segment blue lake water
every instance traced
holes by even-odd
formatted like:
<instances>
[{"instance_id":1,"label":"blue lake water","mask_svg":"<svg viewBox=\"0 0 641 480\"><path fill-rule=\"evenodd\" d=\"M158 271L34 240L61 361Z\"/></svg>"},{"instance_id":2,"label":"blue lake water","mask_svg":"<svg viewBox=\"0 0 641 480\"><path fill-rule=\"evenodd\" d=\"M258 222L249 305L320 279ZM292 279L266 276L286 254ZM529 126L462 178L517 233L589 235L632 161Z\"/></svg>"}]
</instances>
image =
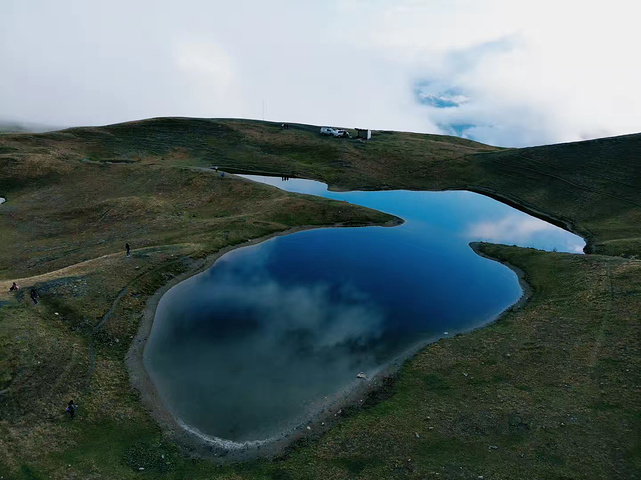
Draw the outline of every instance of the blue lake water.
<instances>
[{"instance_id":1,"label":"blue lake water","mask_svg":"<svg viewBox=\"0 0 641 480\"><path fill-rule=\"evenodd\" d=\"M518 300L522 293L517 277L508 267L476 255L468 243L481 240L569 252L581 252L585 242L579 237L485 196L465 191L429 192L405 191L351 192L328 192L325 185L307 180L245 176L289 191L312 194L374 208L404 218L405 224L393 227L329 228L305 231L274 238L260 244L237 249L221 257L210 269L175 286L161 298L144 356L145 365L164 403L185 424L207 436L241 442L269 439L301 423L309 412L353 383L361 370L370 377L398 357L429 341L485 325Z\"/></svg>"}]
</instances>

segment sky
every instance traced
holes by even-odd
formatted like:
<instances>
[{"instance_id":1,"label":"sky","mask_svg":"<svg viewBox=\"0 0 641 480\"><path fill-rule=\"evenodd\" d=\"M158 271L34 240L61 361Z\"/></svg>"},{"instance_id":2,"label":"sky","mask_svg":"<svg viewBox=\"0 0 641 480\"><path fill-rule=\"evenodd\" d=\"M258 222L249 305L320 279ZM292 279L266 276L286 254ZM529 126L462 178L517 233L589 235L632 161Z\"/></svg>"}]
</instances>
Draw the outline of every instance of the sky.
<instances>
[{"instance_id":1,"label":"sky","mask_svg":"<svg viewBox=\"0 0 641 480\"><path fill-rule=\"evenodd\" d=\"M530 146L641 132L641 63L639 59L641 5L635 0L536 0L328 0L317 2L309 0L148 0L111 0L107 2L84 0L0 0L0 120L63 126L98 125L161 116L254 118L283 122L449 134L501 146Z\"/></svg>"}]
</instances>

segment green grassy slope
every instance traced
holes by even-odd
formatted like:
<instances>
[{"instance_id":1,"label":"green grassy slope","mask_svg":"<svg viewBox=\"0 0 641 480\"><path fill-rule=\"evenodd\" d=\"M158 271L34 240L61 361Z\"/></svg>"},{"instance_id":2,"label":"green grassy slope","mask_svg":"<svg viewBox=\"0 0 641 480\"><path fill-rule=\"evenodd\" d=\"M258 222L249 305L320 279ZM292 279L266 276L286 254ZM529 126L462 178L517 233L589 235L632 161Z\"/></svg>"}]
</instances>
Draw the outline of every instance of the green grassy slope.
<instances>
[{"instance_id":1,"label":"green grassy slope","mask_svg":"<svg viewBox=\"0 0 641 480\"><path fill-rule=\"evenodd\" d=\"M287 131L272 123L235 120L155 119L103 127L70 129L57 133L0 135L0 195L9 199L0 208L0 478L216 478L237 479L396 478L417 479L626 478L641 477L640 356L641 262L633 257L641 254L641 135L523 149L500 149L452 137L376 131L371 141L322 138L314 126L294 125ZM166 438L142 406L128 380L124 359L148 297L172 278L196 267L208 253L301 224L377 224L391 219L386 215L336 202L285 193L200 169L212 165L248 171L290 174L322 180L341 188L477 189L567 221L593 241L601 255L579 256L492 245L480 246L485 253L523 268L534 291L531 301L490 327L431 345L405 365L396 381L385 381L380 390L360 406L343 410L339 425L320 437L314 432L282 459L224 466L188 458ZM81 405L77 419L70 423L63 410L69 397ZM42 293L40 305L34 306L25 293L33 285ZM6 290L15 278L23 288L15 295ZM123 257L125 240L135 248L131 258Z\"/></svg>"},{"instance_id":2,"label":"green grassy slope","mask_svg":"<svg viewBox=\"0 0 641 480\"><path fill-rule=\"evenodd\" d=\"M454 137L390 132L379 132L374 143L319 136L319 127L293 124L291 129L282 130L278 124L256 121L161 118L101 127L76 128L42 135L26 135L3 139L7 145L17 144L22 150L28 143L31 148L46 147L67 151L74 156L81 155L90 160L120 162L157 162L203 166L215 164L231 169L238 168L277 173L281 172L308 178L315 178L346 187L367 186L367 180L380 180L376 174L386 175L396 167L413 176L417 173L414 169L421 164L426 168L434 168L433 162L455 159L467 153L498 150L493 147ZM450 174L451 165L442 170L444 174Z\"/></svg>"},{"instance_id":3,"label":"green grassy slope","mask_svg":"<svg viewBox=\"0 0 641 480\"><path fill-rule=\"evenodd\" d=\"M545 212L572 224L575 229L594 243L595 252L629 255L641 252L641 134L564 144L520 149L501 149L454 137L393 132L375 132L371 141L339 139L319 136L319 127L293 124L291 129L282 131L279 124L258 121L161 118L101 127L76 128L40 135L4 135L0 144L0 154L56 152L60 159L144 164L194 166L203 167L217 165L232 171L237 170L291 175L322 180L334 187L352 189L393 188L424 189L466 188L499 195L529 209ZM0 192L11 188L0 181Z\"/></svg>"},{"instance_id":4,"label":"green grassy slope","mask_svg":"<svg viewBox=\"0 0 641 480\"><path fill-rule=\"evenodd\" d=\"M214 251L232 238L236 242L299 225L314 224L377 222L388 218L379 212L366 211L342 202L328 202L316 198L285 194L273 189L228 177L223 179L219 175L175 167L163 168L154 166L77 164L71 168L47 173L33 183L9 194L0 216L0 242L6 246L16 245L20 248L0 248L0 275L32 275L42 273L122 249L126 241L136 248L183 243L198 244L203 251Z\"/></svg>"},{"instance_id":5,"label":"green grassy slope","mask_svg":"<svg viewBox=\"0 0 641 480\"><path fill-rule=\"evenodd\" d=\"M210 251L220 247L223 232L244 239L282 230L292 226L310 224L377 222L388 218L378 212L357 208L341 202L334 202L280 192L274 189L191 168L186 161L111 163L112 154L99 157L101 161L88 160L99 144L86 139L94 134L81 129L83 136L74 136L67 142L68 133L11 135L0 138L0 195L9 199L0 212L0 243L6 247L0 250L0 273L10 271L13 275L38 274L121 249L126 241L138 247L184 243L188 242ZM141 150L149 146L141 141Z\"/></svg>"},{"instance_id":6,"label":"green grassy slope","mask_svg":"<svg viewBox=\"0 0 641 480\"><path fill-rule=\"evenodd\" d=\"M472 156L473 161L482 168L484 174L479 184L492 189L564 219L571 219L579 232L592 239L596 238L596 251L601 253L622 254L641 254L641 134L636 134L581 142L504 151Z\"/></svg>"}]
</instances>

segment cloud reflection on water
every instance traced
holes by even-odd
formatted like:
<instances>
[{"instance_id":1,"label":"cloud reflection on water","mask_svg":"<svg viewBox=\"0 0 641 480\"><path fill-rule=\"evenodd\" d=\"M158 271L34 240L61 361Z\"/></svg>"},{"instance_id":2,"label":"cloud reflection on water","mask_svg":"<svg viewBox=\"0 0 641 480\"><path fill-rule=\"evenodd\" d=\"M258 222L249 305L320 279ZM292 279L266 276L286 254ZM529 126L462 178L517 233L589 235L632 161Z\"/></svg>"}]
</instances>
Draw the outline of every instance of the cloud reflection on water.
<instances>
[{"instance_id":1,"label":"cloud reflection on water","mask_svg":"<svg viewBox=\"0 0 641 480\"><path fill-rule=\"evenodd\" d=\"M420 341L483 325L518 299L522 292L514 273L501 265L474 254L468 242L478 240L579 252L584 244L579 237L487 197L469 192L328 192L322 183L300 180L267 179L269 183L300 193L312 193L393 213L407 220L402 226L391 228L374 227L312 230L281 237L230 252L218 260L213 268L172 288L160 301L144 361L163 399L184 422L209 435L237 441L266 439L297 423L310 405L339 392L354 380L359 371L373 372Z\"/></svg>"},{"instance_id":2,"label":"cloud reflection on water","mask_svg":"<svg viewBox=\"0 0 641 480\"><path fill-rule=\"evenodd\" d=\"M362 344L380 336L383 320L383 315L370 300L367 295L352 285L330 285L322 283L299 285L285 285L266 272L261 272L260 276L255 274L250 278L228 275L216 280L211 286L213 290L209 298L209 307L227 310L225 305L230 305L247 315L255 316L262 333L279 341L293 331L306 331L315 337L314 343L319 349L352 342Z\"/></svg>"},{"instance_id":3,"label":"cloud reflection on water","mask_svg":"<svg viewBox=\"0 0 641 480\"><path fill-rule=\"evenodd\" d=\"M566 249L571 252L582 253L584 242L578 237L569 236L566 232L544 221L520 212L515 212L498 219L490 220L483 220L469 225L467 230L462 234L468 238L473 238L489 242L506 244L529 245L539 245L539 248L560 249Z\"/></svg>"},{"instance_id":4,"label":"cloud reflection on water","mask_svg":"<svg viewBox=\"0 0 641 480\"><path fill-rule=\"evenodd\" d=\"M155 376L173 408L180 412L183 420L205 432L236 441L254 440L268 437L278 430L290 426L297 416L289 412L303 413L304 406L335 393L352 380L359 371L375 368L380 361L381 346L379 340L384 331L385 318L377 303L367 294L350 283L332 285L322 282L287 284L261 266L261 255L251 255L227 270L231 263L222 261L218 272L212 270L184 289L178 286L164 315L168 319L179 316L183 321L161 321L155 335L151 361L154 371L162 371L162 376ZM162 388L163 384L172 383L179 377L181 388ZM209 405L215 406L217 413L212 415Z\"/></svg>"}]
</instances>

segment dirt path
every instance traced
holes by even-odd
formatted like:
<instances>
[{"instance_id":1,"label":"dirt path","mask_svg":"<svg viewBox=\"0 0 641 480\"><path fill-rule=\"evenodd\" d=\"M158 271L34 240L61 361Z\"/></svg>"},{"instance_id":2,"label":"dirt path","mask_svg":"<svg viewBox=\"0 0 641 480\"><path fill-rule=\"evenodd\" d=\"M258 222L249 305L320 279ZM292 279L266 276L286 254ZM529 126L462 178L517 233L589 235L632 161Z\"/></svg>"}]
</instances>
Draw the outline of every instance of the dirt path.
<instances>
[{"instance_id":1,"label":"dirt path","mask_svg":"<svg viewBox=\"0 0 641 480\"><path fill-rule=\"evenodd\" d=\"M91 380L95 371L96 361L97 355L95 342L96 344L97 335L101 330L105 324L112 316L121 300L127 292L129 288L146 276L155 273L168 266L185 260L186 256L182 256L169 262L164 263L159 266L147 270L139 274L126 284L118 294L112 303L110 308L94 328L89 346L89 371L87 385L87 389L90 389Z\"/></svg>"},{"instance_id":2,"label":"dirt path","mask_svg":"<svg viewBox=\"0 0 641 480\"><path fill-rule=\"evenodd\" d=\"M107 263L123 256L121 252L113 253L90 259L55 270L49 272L28 277L6 280L0 280L0 298L9 296L9 288L14 280L21 287L28 287L36 284L49 282L67 277L87 274L98 270ZM108 310L94 327L87 342L89 361L87 381L84 391L89 391L96 366L97 354L97 343L98 335L106 323L114 314L119 304L131 287L145 277L176 263L183 261L187 255L181 255L169 261L164 261L160 265L149 268L133 277L118 293L110 305ZM152 247L153 250L176 247L181 247L181 245L161 245ZM132 251L132 253L144 252L150 249L145 248ZM74 350L74 359L76 352Z\"/></svg>"}]
</instances>

